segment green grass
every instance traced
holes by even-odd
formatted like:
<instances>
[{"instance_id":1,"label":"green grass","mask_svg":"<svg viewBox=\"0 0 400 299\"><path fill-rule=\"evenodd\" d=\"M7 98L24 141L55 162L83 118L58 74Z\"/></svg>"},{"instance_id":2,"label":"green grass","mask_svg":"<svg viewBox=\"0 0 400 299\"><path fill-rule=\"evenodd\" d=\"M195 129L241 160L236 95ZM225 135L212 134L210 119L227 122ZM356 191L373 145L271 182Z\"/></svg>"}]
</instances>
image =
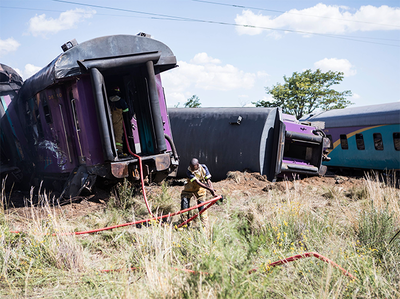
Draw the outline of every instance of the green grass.
<instances>
[{"instance_id":1,"label":"green grass","mask_svg":"<svg viewBox=\"0 0 400 299\"><path fill-rule=\"evenodd\" d=\"M180 231L173 228L178 216L170 223L153 223L146 228L126 227L90 235L74 236L63 235L64 232L87 230L145 218L147 212L140 194L135 194L127 182L120 185L118 198L112 197L103 211L72 219L60 209L44 204L42 208L31 208L28 219L1 209L0 222L0 296L6 298L32 297L49 298L396 298L400 296L400 238L388 243L400 227L400 197L399 190L368 177L358 186L354 185L348 191L334 185L330 187L304 186L298 181L284 191L272 190L256 196L245 194L231 197L228 189L226 204L210 208L211 230L208 235L196 224ZM148 192L152 211L159 214L179 210L179 192L164 184L160 187L149 187ZM329 258L356 276L358 280L351 280L335 268L317 259L309 258L271 269L268 264L279 259L308 251L315 251ZM24 234L14 234L9 231L23 226ZM43 193L40 200L45 203L51 200ZM123 269L105 274L102 269ZM178 269L191 269L199 273L192 274ZM135 271L124 271L134 266ZM256 267L256 273L247 272ZM50 233L60 233L56 238Z\"/></svg>"}]
</instances>

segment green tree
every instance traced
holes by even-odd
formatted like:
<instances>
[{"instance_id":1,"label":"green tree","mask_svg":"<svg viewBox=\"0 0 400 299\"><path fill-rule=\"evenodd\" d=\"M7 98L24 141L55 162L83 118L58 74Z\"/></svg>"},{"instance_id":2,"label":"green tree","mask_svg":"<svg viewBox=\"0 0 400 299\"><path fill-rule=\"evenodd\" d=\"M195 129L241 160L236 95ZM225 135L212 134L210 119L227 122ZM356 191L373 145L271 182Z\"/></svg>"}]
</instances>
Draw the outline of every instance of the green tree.
<instances>
[{"instance_id":1,"label":"green tree","mask_svg":"<svg viewBox=\"0 0 400 299\"><path fill-rule=\"evenodd\" d=\"M201 105L200 100L197 95L192 95L194 96L190 97L184 105L184 107L191 108L197 108L201 107Z\"/></svg>"},{"instance_id":2,"label":"green tree","mask_svg":"<svg viewBox=\"0 0 400 299\"><path fill-rule=\"evenodd\" d=\"M258 107L281 107L284 113L295 115L298 120L304 115L308 114L319 108L326 110L344 108L352 104L346 97L351 96L352 92L349 90L339 92L331 88L332 85L339 84L343 79L343 72L335 72L333 71L323 72L318 68L314 73L310 69L300 73L294 72L291 77L284 76L284 85L278 83L271 88L265 87L267 94L272 94L273 101L265 101L261 100L257 102L252 102Z\"/></svg>"}]
</instances>

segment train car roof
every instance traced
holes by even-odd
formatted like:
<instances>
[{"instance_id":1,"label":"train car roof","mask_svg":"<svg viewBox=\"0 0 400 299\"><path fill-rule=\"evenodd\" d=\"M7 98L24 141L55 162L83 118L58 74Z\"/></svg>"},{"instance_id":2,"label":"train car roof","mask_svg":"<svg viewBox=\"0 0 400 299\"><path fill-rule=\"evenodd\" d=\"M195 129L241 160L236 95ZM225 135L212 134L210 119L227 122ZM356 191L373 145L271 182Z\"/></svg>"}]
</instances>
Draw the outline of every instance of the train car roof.
<instances>
[{"instance_id":1,"label":"train car roof","mask_svg":"<svg viewBox=\"0 0 400 299\"><path fill-rule=\"evenodd\" d=\"M84 66L84 62L105 59L112 60L110 59L137 56L158 53L159 57L154 63L156 73L158 73L171 68L176 67L176 58L170 48L161 42L150 38L137 35L114 35L96 38L77 45L62 53L45 67L31 77L26 80L21 91L21 98L30 98L40 91L62 79L82 74L87 71Z\"/></svg>"},{"instance_id":2,"label":"train car roof","mask_svg":"<svg viewBox=\"0 0 400 299\"><path fill-rule=\"evenodd\" d=\"M23 80L19 74L12 68L4 64L0 64L0 94L7 93L11 91L16 91L20 89L23 83Z\"/></svg>"},{"instance_id":3,"label":"train car roof","mask_svg":"<svg viewBox=\"0 0 400 299\"><path fill-rule=\"evenodd\" d=\"M235 115L240 115L241 113L252 114L263 114L267 115L272 112L276 112L276 109L280 109L276 107L201 107L197 108L169 108L168 111L175 112L183 114L198 114L221 115L226 115L230 114Z\"/></svg>"},{"instance_id":4,"label":"train car roof","mask_svg":"<svg viewBox=\"0 0 400 299\"><path fill-rule=\"evenodd\" d=\"M400 102L391 103L356 107L351 107L343 109L337 109L326 111L301 119L301 121L320 121L325 122L325 128L356 126L369 126L387 124L400 124Z\"/></svg>"}]
</instances>

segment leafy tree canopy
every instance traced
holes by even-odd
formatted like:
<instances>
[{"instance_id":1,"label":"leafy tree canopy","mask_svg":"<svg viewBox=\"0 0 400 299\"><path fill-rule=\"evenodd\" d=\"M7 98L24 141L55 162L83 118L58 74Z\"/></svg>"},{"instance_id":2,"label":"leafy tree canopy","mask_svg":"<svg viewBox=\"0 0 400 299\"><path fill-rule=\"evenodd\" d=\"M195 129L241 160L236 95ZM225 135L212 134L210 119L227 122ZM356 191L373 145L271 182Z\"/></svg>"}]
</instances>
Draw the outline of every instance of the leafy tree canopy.
<instances>
[{"instance_id":1,"label":"leafy tree canopy","mask_svg":"<svg viewBox=\"0 0 400 299\"><path fill-rule=\"evenodd\" d=\"M258 107L281 107L284 113L295 115L298 120L304 115L308 114L319 108L326 110L344 108L352 104L346 97L351 96L352 92L349 90L339 92L331 88L332 85L339 84L343 79L343 72L335 72L333 71L323 72L318 68L314 73L310 69L300 73L294 72L291 77L284 76L284 85L278 83L271 88L265 87L267 94L272 94L273 100L269 101L261 100L257 102L252 102Z\"/></svg>"},{"instance_id":2,"label":"leafy tree canopy","mask_svg":"<svg viewBox=\"0 0 400 299\"><path fill-rule=\"evenodd\" d=\"M197 95L192 95L194 96L190 97L184 105L184 107L191 108L197 108L201 107L201 105L200 100Z\"/></svg>"}]
</instances>

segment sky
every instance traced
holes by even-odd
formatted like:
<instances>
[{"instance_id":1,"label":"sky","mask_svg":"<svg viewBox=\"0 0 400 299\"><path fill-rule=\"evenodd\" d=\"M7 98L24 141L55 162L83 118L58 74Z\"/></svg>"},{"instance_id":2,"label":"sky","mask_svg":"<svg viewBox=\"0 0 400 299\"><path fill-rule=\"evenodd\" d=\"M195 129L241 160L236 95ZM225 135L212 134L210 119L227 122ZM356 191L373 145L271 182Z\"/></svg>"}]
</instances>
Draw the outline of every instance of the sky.
<instances>
[{"instance_id":1,"label":"sky","mask_svg":"<svg viewBox=\"0 0 400 299\"><path fill-rule=\"evenodd\" d=\"M62 52L61 45L74 38L80 43L101 36L144 32L169 46L176 56L179 67L161 74L168 107L181 107L193 95L197 95L203 107L236 107L249 106L260 100L271 100L271 96L265 92L265 88L284 82L283 77L309 69L326 71L330 70L344 72L343 81L334 88L339 91L351 90L353 94L350 99L355 107L400 101L400 1L340 1L284 0L280 1L232 0L148 0L144 1L124 0L105 1L101 0L34 0L0 0L0 62L16 69L25 80L45 66Z\"/></svg>"}]
</instances>

